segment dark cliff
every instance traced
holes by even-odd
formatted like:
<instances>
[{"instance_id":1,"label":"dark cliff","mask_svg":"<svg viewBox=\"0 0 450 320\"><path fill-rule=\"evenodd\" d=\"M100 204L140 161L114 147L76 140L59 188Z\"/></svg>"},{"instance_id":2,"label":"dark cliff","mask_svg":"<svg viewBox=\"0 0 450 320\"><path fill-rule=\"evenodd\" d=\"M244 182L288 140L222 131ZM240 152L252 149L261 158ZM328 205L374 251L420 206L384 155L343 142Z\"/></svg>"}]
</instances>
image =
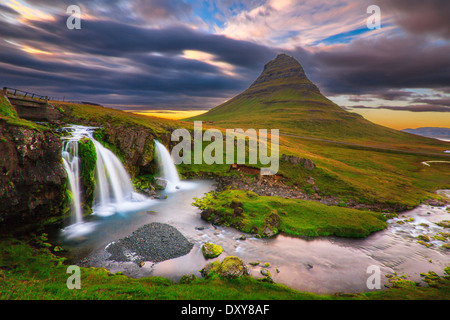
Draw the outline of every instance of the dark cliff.
<instances>
[{"instance_id":1,"label":"dark cliff","mask_svg":"<svg viewBox=\"0 0 450 320\"><path fill-rule=\"evenodd\" d=\"M17 230L30 224L35 226L41 222L54 218L60 218L62 209L65 205L66 174L61 159L61 139L50 131L22 126L10 125L0 119L0 230Z\"/></svg>"}]
</instances>

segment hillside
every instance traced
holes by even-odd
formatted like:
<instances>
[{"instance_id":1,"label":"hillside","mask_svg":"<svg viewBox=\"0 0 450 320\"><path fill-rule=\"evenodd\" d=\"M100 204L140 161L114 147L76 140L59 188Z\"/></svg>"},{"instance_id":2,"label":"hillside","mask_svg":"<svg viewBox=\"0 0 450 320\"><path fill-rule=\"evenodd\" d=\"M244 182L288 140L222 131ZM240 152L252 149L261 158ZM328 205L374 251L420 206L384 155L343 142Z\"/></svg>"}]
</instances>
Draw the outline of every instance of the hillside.
<instances>
[{"instance_id":1,"label":"hillside","mask_svg":"<svg viewBox=\"0 0 450 320\"><path fill-rule=\"evenodd\" d=\"M288 134L309 137L356 143L373 146L389 146L406 150L415 149L441 152L444 145L438 141L406 133L372 123L356 113L346 111L325 97L320 91L318 87L309 80L299 62L295 59L285 54L281 54L266 64L262 73L252 84L248 89L224 103L199 116L187 119L185 121L199 120L211 122L216 126L230 128L268 128L280 129L280 134Z\"/></svg>"},{"instance_id":2,"label":"hillside","mask_svg":"<svg viewBox=\"0 0 450 320\"><path fill-rule=\"evenodd\" d=\"M332 102L321 93L318 87L309 80L300 64L294 58L282 54L266 64L262 73L247 90L219 106L202 115L184 120L188 123L195 120L207 121L208 125L224 128L280 129L280 156L284 154L312 160L317 167L312 171L281 160L279 174L283 176L282 181L286 184L295 186L319 199L325 196L334 196L347 203L354 201L367 204L382 203L397 210L417 205L433 196L436 189L450 188L450 163L441 162L426 167L421 162L433 160L446 161L450 158L443 152L450 149L450 143L399 131L372 123L356 113L348 112ZM194 164L185 170L195 171L212 170L204 166L196 169Z\"/></svg>"}]
</instances>

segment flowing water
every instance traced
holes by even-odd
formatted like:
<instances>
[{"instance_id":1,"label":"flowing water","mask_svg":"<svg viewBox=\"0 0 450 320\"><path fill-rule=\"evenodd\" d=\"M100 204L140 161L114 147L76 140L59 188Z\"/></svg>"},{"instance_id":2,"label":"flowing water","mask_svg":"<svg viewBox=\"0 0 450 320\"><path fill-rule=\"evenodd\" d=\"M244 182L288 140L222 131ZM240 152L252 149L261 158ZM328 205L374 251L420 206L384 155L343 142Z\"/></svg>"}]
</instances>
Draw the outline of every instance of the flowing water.
<instances>
[{"instance_id":1,"label":"flowing water","mask_svg":"<svg viewBox=\"0 0 450 320\"><path fill-rule=\"evenodd\" d=\"M67 173L69 182L69 186L72 196L72 223L63 230L67 238L75 237L89 233L94 230L95 223L84 221L81 207L83 190L81 190L80 181L80 157L78 153L78 144L80 140L86 138L92 141L95 147L97 159L95 173L95 197L92 208L94 215L101 216L107 216L119 213L134 211L139 211L147 209L153 204L153 200L135 192L129 175L116 155L93 138L93 132L98 128L75 125L62 129L70 134L63 138L63 148L62 155L64 167Z\"/></svg>"},{"instance_id":2,"label":"flowing water","mask_svg":"<svg viewBox=\"0 0 450 320\"><path fill-rule=\"evenodd\" d=\"M129 201L133 194L129 187L124 186L126 192L115 192L112 185L104 194L105 198L99 197L99 206L106 199L122 196L125 200L121 205L121 210L116 203L114 214L106 215L94 214L87 218L90 228L69 238L63 231L60 242L70 249L74 262L80 265L106 268L114 273L120 271L132 277L160 276L175 280L188 273L192 273L200 277L199 270L210 261L221 260L228 255L237 256L247 262L260 261L260 266L249 266L252 276L262 277L260 273L262 263L270 263L269 270L275 282L281 283L298 290L319 293L343 292L347 293L367 291L368 267L374 265L381 269L381 283L388 281L383 275L390 273L406 274L414 281L421 282L420 273L432 270L442 275L442 271L450 262L450 254L440 246L445 242L435 239L430 242L430 248L418 243L416 237L420 234L434 236L446 230L435 223L444 220L450 220L450 214L445 207L434 207L422 205L395 218L388 221L388 228L363 239L346 239L334 237L326 237L311 239L295 238L283 235L270 239L260 239L247 234L245 240L241 239L242 233L232 228L214 226L200 218L200 210L191 205L194 197L202 197L205 193L214 189L214 181L180 181L177 173L166 167L172 165L169 154L163 146L155 142L160 157L160 164L166 164L162 177L169 183L163 192L167 199L144 201L144 206L135 206L137 202ZM190 253L184 256L157 263L147 262L141 267L134 262L119 262L108 260L109 254L106 249L111 243L128 236L140 227L151 222L165 223L175 227L194 245ZM225 251L217 258L208 260L203 257L200 247L206 242L211 242L221 245ZM102 155L100 159L110 159L111 155L103 150L106 155Z\"/></svg>"},{"instance_id":3,"label":"flowing water","mask_svg":"<svg viewBox=\"0 0 450 320\"><path fill-rule=\"evenodd\" d=\"M155 140L155 145L157 152L157 162L159 166L160 171L162 174L162 178L167 184L165 189L172 192L177 190L177 188L180 188L181 181L178 173L176 167L173 162L169 152L164 145L159 142Z\"/></svg>"},{"instance_id":4,"label":"flowing water","mask_svg":"<svg viewBox=\"0 0 450 320\"><path fill-rule=\"evenodd\" d=\"M247 262L258 261L262 264L267 262L271 265L269 269L275 282L282 283L298 290L318 293L351 292L368 291L366 283L368 277L367 268L372 265L380 266L383 284L387 279L383 276L389 273L408 274L411 280L421 282L420 273L432 270L442 275L443 268L450 263L450 256L436 241L430 248L418 243L415 237L419 234L433 234L445 230L434 223L450 219L450 214L442 207L421 206L403 214L407 217L411 217L415 220L398 225L397 221L408 219L402 217L390 220L388 228L363 239L345 239L334 237L324 237L309 240L280 235L272 239L260 239L246 234L246 240L240 240L242 233L232 228L214 226L201 219L199 210L191 205L193 197L200 197L214 188L213 181L191 181L188 189L175 192L164 192L168 199L156 200L150 211L135 212L124 215L116 215L98 220L95 231L88 235L65 243L73 248L72 252L76 261L87 266L104 267L114 273L120 271L132 277L161 276L177 281L185 273L192 273L200 277L199 270L210 261L221 260L228 255L235 255ZM147 262L142 268L133 262L117 262L108 260L109 255L105 249L109 244L127 236L140 227L151 222L166 223L175 227L195 245L190 253L181 257L157 263ZM217 258L208 260L203 257L201 247L204 242L211 242L221 245L225 251ZM250 267L251 272L254 277L261 277L260 266ZM421 223L427 223L430 228L422 227Z\"/></svg>"}]
</instances>

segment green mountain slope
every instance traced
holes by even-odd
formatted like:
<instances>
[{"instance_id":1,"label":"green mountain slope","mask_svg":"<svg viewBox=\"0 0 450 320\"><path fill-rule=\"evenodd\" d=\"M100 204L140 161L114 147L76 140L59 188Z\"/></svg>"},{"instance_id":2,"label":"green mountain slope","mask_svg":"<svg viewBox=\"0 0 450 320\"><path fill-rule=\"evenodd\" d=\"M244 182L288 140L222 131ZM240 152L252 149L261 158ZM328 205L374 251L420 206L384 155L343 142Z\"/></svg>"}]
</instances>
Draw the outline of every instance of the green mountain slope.
<instances>
[{"instance_id":1,"label":"green mountain slope","mask_svg":"<svg viewBox=\"0 0 450 320\"><path fill-rule=\"evenodd\" d=\"M309 80L299 62L295 59L285 54L280 54L273 60L266 64L262 73L247 90L233 98L202 115L188 119L185 121L198 120L212 122L214 126L233 128L267 128L280 129L280 134L288 134L341 141L361 143L365 145L389 146L407 149L419 146L429 151L434 150L440 152L443 146L441 142L431 139L420 137L372 123L358 114L346 111L322 95L318 87Z\"/></svg>"}]
</instances>

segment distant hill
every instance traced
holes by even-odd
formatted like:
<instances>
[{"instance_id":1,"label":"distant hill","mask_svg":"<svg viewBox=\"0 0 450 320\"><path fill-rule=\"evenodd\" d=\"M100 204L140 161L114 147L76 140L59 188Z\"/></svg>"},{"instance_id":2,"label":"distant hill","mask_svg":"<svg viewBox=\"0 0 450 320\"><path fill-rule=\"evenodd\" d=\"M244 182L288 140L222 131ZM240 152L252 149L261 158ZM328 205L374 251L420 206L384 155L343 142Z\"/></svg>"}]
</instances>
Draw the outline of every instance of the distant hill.
<instances>
[{"instance_id":1,"label":"distant hill","mask_svg":"<svg viewBox=\"0 0 450 320\"><path fill-rule=\"evenodd\" d=\"M402 131L422 136L433 138L441 139L450 140L450 128L436 127L420 127L422 128L410 129L410 128L402 130Z\"/></svg>"},{"instance_id":2,"label":"distant hill","mask_svg":"<svg viewBox=\"0 0 450 320\"><path fill-rule=\"evenodd\" d=\"M346 111L325 97L316 85L309 80L300 63L294 58L285 54L281 54L266 64L261 74L251 85L248 89L224 103L199 116L187 119L185 121L199 120L211 122L214 126L230 128L268 128L280 129L280 134L289 134L341 141L362 143L369 145L388 145L409 148L413 143L420 146L439 143L437 141L413 135L372 123L356 113Z\"/></svg>"}]
</instances>

